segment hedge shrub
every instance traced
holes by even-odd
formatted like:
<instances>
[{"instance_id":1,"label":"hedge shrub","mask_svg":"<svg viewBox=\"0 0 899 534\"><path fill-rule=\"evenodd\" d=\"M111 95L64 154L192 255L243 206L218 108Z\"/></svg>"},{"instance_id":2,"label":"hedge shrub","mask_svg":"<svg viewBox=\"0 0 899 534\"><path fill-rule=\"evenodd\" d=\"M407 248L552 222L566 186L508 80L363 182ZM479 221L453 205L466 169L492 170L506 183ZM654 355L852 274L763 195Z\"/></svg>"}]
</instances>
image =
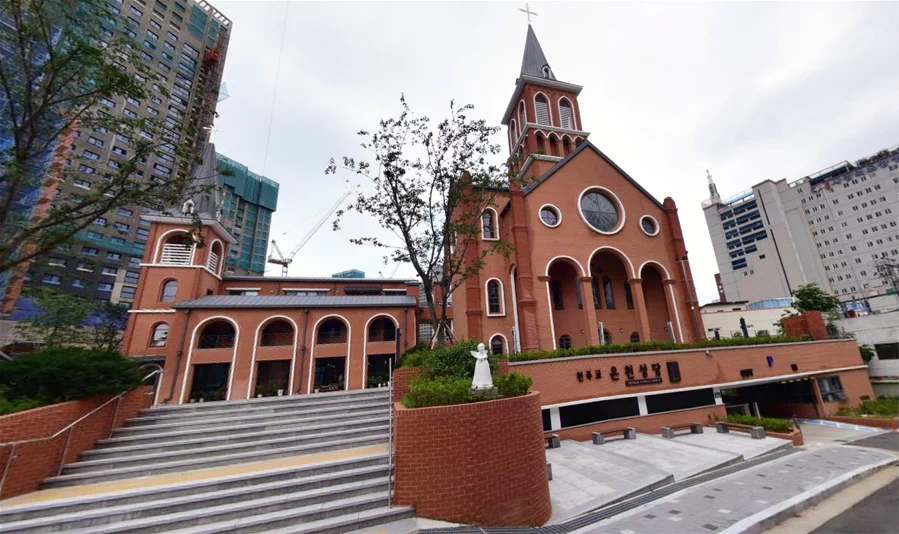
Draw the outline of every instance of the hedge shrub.
<instances>
[{"instance_id":1,"label":"hedge shrub","mask_svg":"<svg viewBox=\"0 0 899 534\"><path fill-rule=\"evenodd\" d=\"M4 400L0 406L15 411L43 405L95 396L116 394L134 388L142 382L142 375L136 363L116 353L82 348L53 348L17 358L8 362L0 363L0 395Z\"/></svg>"},{"instance_id":2,"label":"hedge shrub","mask_svg":"<svg viewBox=\"0 0 899 534\"><path fill-rule=\"evenodd\" d=\"M409 384L409 392L403 397L402 402L405 407L410 408L461 404L470 402L470 396L471 380L460 377L439 377L431 378L423 376L419 376L412 379Z\"/></svg>"},{"instance_id":3,"label":"hedge shrub","mask_svg":"<svg viewBox=\"0 0 899 534\"><path fill-rule=\"evenodd\" d=\"M763 417L758 417L736 414L729 414L726 419L727 422L757 426L762 426L767 431L778 433L790 433L793 429L793 424L791 420L786 419Z\"/></svg>"},{"instance_id":4,"label":"hedge shrub","mask_svg":"<svg viewBox=\"0 0 899 534\"><path fill-rule=\"evenodd\" d=\"M495 395L471 395L471 386L476 360L470 353L476 350L478 342L471 340L459 340L454 345L442 347L433 350L417 348L406 353L403 357L400 366L405 368L416 367L422 370L421 374L410 381L408 394L403 397L402 402L405 407L412 408L460 404L494 399ZM512 397L524 395L529 392L532 381L529 377L516 373L496 375L498 357L491 355L488 359L497 396Z\"/></svg>"},{"instance_id":5,"label":"hedge shrub","mask_svg":"<svg viewBox=\"0 0 899 534\"><path fill-rule=\"evenodd\" d=\"M839 408L838 415L856 416L863 415L887 417L895 417L899 416L899 397L893 396L885 396L872 400L867 400L863 401L857 406L844 406Z\"/></svg>"},{"instance_id":6,"label":"hedge shrub","mask_svg":"<svg viewBox=\"0 0 899 534\"><path fill-rule=\"evenodd\" d=\"M532 378L521 374L517 372L513 372L508 374L493 376L494 385L497 389L499 394L504 397L513 397L527 395L532 384Z\"/></svg>"},{"instance_id":7,"label":"hedge shrub","mask_svg":"<svg viewBox=\"0 0 899 534\"><path fill-rule=\"evenodd\" d=\"M539 351L510 354L509 361L525 361L560 358L585 355L613 354L698 349L735 346L744 346L802 342L807 340L800 338L784 336L772 336L774 337L734 338L729 338L718 340L705 340L693 343L651 342L629 343L589 346L572 349L559 349L551 351Z\"/></svg>"}]
</instances>

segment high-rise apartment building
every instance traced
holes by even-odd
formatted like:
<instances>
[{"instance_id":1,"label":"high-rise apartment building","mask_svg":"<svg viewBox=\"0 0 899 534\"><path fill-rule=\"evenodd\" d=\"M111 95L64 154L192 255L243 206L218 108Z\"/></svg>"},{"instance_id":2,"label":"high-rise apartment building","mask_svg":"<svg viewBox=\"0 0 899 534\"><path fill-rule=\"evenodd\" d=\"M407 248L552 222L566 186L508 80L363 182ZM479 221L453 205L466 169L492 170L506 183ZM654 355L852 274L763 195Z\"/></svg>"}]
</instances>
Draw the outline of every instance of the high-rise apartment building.
<instances>
[{"instance_id":1,"label":"high-rise apartment building","mask_svg":"<svg viewBox=\"0 0 899 534\"><path fill-rule=\"evenodd\" d=\"M866 299L895 291L899 257L899 145L854 162L845 161L793 182L766 180L731 198L722 201L710 177L711 198L704 202L703 206L720 273L720 281L727 301L753 301L790 296L801 284L816 283L841 299L846 309L867 310Z\"/></svg>"},{"instance_id":2,"label":"high-rise apartment building","mask_svg":"<svg viewBox=\"0 0 899 534\"><path fill-rule=\"evenodd\" d=\"M139 54L151 72L147 75L134 72L135 79L146 83L150 92L145 102L130 98L101 102L108 114L164 120L161 135L169 145L187 143L203 155L214 115L232 22L204 0L112 0L110 4L120 17L118 23L102 30L111 39L121 32L140 45ZM148 236L149 223L140 221L140 207L121 208L98 218L69 244L32 261L25 284L53 287L93 300L131 303L135 293L141 260ZM132 152L129 139L99 130L78 130L67 164L75 174L59 184L59 198L74 198L93 188L107 174L114 173ZM173 149L169 148L166 152L150 156L138 165L137 175L146 179L171 176L180 165ZM129 65L119 64L120 68L135 70ZM152 133L142 132L145 137L152 138Z\"/></svg>"},{"instance_id":3,"label":"high-rise apartment building","mask_svg":"<svg viewBox=\"0 0 899 534\"><path fill-rule=\"evenodd\" d=\"M250 171L248 167L221 154L215 153L215 161L221 206L221 223L239 243L231 248L225 266L226 273L242 275L260 275L264 274L272 214L277 208L279 184L270 179Z\"/></svg>"}]
</instances>

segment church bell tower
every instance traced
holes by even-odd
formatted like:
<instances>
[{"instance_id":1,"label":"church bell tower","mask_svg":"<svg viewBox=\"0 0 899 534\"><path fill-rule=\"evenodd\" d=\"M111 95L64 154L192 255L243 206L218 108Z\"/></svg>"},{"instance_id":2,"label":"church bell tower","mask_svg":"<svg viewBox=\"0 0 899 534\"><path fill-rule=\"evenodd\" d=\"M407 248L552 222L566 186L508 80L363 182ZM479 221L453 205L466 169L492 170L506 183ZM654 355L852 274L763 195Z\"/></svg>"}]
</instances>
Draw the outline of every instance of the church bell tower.
<instances>
[{"instance_id":1,"label":"church bell tower","mask_svg":"<svg viewBox=\"0 0 899 534\"><path fill-rule=\"evenodd\" d=\"M547 59L532 27L529 22L519 77L516 81L515 89L503 117L502 124L507 127L510 156L518 159L517 166L521 169L530 155L537 159L553 161L563 159L590 135L585 131L581 122L578 96L582 90L581 86L558 80Z\"/></svg>"}]
</instances>

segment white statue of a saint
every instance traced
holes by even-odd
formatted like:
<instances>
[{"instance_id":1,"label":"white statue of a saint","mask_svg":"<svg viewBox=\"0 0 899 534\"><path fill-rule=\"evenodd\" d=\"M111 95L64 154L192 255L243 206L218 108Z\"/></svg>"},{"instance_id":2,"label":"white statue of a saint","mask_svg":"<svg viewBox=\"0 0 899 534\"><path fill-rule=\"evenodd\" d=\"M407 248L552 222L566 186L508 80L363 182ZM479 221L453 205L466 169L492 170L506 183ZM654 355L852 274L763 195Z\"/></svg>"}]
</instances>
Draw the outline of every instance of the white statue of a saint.
<instances>
[{"instance_id":1,"label":"white statue of a saint","mask_svg":"<svg viewBox=\"0 0 899 534\"><path fill-rule=\"evenodd\" d=\"M488 358L488 354L484 344L480 343L477 347L478 351L470 351L470 354L477 359L475 367L474 375L472 383L472 389L479 390L489 389L493 388L492 378Z\"/></svg>"}]
</instances>

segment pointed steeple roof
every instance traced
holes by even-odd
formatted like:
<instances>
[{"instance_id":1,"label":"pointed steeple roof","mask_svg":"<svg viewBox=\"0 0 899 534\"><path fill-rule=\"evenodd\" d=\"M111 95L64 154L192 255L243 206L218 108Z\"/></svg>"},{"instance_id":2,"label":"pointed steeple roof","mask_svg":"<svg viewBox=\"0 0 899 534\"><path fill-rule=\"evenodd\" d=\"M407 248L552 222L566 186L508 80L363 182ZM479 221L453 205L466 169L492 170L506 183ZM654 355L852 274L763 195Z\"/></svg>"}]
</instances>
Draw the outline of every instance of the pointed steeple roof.
<instances>
[{"instance_id":1,"label":"pointed steeple roof","mask_svg":"<svg viewBox=\"0 0 899 534\"><path fill-rule=\"evenodd\" d=\"M531 25L529 23L521 68L521 75L526 75L541 78L556 79L552 72L541 46ZM546 75L544 72L544 66L548 69Z\"/></svg>"}]
</instances>

